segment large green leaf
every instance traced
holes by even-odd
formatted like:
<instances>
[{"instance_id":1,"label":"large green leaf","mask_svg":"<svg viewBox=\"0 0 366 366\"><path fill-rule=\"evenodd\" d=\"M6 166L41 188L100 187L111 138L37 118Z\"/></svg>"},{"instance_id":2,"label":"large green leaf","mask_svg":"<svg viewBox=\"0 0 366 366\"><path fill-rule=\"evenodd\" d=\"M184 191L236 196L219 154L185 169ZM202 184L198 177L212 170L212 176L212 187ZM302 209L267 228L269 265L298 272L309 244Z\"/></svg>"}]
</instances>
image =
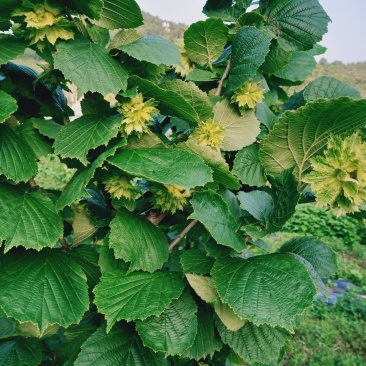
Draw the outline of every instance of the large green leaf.
<instances>
[{"instance_id":1,"label":"large green leaf","mask_svg":"<svg viewBox=\"0 0 366 366\"><path fill-rule=\"evenodd\" d=\"M7 63L8 61L15 60L18 56L22 55L27 47L27 43L13 36L7 35L6 36L2 35L1 34L0 41L0 65L3 64Z\"/></svg>"},{"instance_id":2,"label":"large green leaf","mask_svg":"<svg viewBox=\"0 0 366 366\"><path fill-rule=\"evenodd\" d=\"M253 0L236 0L235 2L232 0L207 0L205 5L203 9L203 13L210 17L219 17L228 22L235 22L240 15L245 12L245 10L249 7Z\"/></svg>"},{"instance_id":3,"label":"large green leaf","mask_svg":"<svg viewBox=\"0 0 366 366\"><path fill-rule=\"evenodd\" d=\"M274 327L279 326L291 330L293 329L293 319L295 315L302 313L304 309L312 304L316 291L312 280L305 266L289 254L271 254L253 257L247 260L239 259L225 259L220 262L216 262L211 272L222 300L226 303L242 318L248 319L256 325L267 324Z\"/></svg>"},{"instance_id":4,"label":"large green leaf","mask_svg":"<svg viewBox=\"0 0 366 366\"><path fill-rule=\"evenodd\" d=\"M80 14L83 14L92 19L100 19L100 14L102 10L104 1L102 0L89 0L85 1L85 0L82 1L78 0L64 0L67 6L76 11Z\"/></svg>"},{"instance_id":5,"label":"large green leaf","mask_svg":"<svg viewBox=\"0 0 366 366\"><path fill-rule=\"evenodd\" d=\"M185 49L189 58L200 65L204 65L206 64L211 68L212 63L218 59L222 53L227 42L228 34L228 28L220 18L210 18L204 21L199 21L192 24L184 34L184 43Z\"/></svg>"},{"instance_id":6,"label":"large green leaf","mask_svg":"<svg viewBox=\"0 0 366 366\"><path fill-rule=\"evenodd\" d=\"M267 22L274 33L279 35L278 42L285 50L307 50L312 48L314 44L321 40L323 36L327 31L327 26L330 19L317 0L274 0L269 2L264 12L264 16L267 18Z\"/></svg>"},{"instance_id":7,"label":"large green leaf","mask_svg":"<svg viewBox=\"0 0 366 366\"><path fill-rule=\"evenodd\" d=\"M192 273L204 275L209 274L215 260L211 257L207 256L206 252L196 249L192 249L187 251L181 255L180 262L183 268L184 273Z\"/></svg>"},{"instance_id":8,"label":"large green leaf","mask_svg":"<svg viewBox=\"0 0 366 366\"><path fill-rule=\"evenodd\" d=\"M197 332L195 339L191 347L186 350L182 356L184 358L188 358L198 360L204 358L208 355L212 356L215 352L220 350L222 346L222 343L218 335L216 334L213 320L211 312L204 308L200 306L198 309L197 318L198 321Z\"/></svg>"},{"instance_id":9,"label":"large green leaf","mask_svg":"<svg viewBox=\"0 0 366 366\"><path fill-rule=\"evenodd\" d=\"M62 130L64 126L57 123L52 120L48 120L39 118L31 118L30 121L32 121L34 127L39 130L40 134L47 137L51 139L55 139L58 133Z\"/></svg>"},{"instance_id":10,"label":"large green leaf","mask_svg":"<svg viewBox=\"0 0 366 366\"><path fill-rule=\"evenodd\" d=\"M103 0L103 7L101 15L100 20L93 22L100 26L108 29L129 28L135 28L143 24L143 19L141 11L138 5L135 0Z\"/></svg>"},{"instance_id":11,"label":"large green leaf","mask_svg":"<svg viewBox=\"0 0 366 366\"><path fill-rule=\"evenodd\" d=\"M176 65L181 63L181 56L179 50L175 44L169 41L157 36L146 36L135 40L131 43L130 43L116 47L114 47L126 53L130 56L140 61L146 61L156 65L161 65L161 64L169 66L172 65Z\"/></svg>"},{"instance_id":12,"label":"large green leaf","mask_svg":"<svg viewBox=\"0 0 366 366\"><path fill-rule=\"evenodd\" d=\"M169 254L168 248L169 244L167 238L163 232L144 217L135 215L124 209L119 209L117 215L110 224L109 247L113 249L117 259L122 259L127 262L131 263L129 271L139 270L143 270L151 273L158 269L161 269L164 263L168 260Z\"/></svg>"},{"instance_id":13,"label":"large green leaf","mask_svg":"<svg viewBox=\"0 0 366 366\"><path fill-rule=\"evenodd\" d=\"M261 224L267 227L272 218L274 211L274 206L272 197L267 192L263 191L253 191L249 192L239 192L238 198L241 204L241 208L247 211L256 219L261 222Z\"/></svg>"},{"instance_id":14,"label":"large green leaf","mask_svg":"<svg viewBox=\"0 0 366 366\"><path fill-rule=\"evenodd\" d=\"M0 285L0 304L8 316L12 316L21 322L31 322L38 325L41 335L48 325L56 323L65 327L73 323L78 323L89 306L88 289L85 275L80 266L67 255L60 250L52 249L45 249L38 253L31 250L18 249L0 256L2 272L2 279Z\"/></svg>"},{"instance_id":15,"label":"large green leaf","mask_svg":"<svg viewBox=\"0 0 366 366\"><path fill-rule=\"evenodd\" d=\"M286 51L280 46L276 40L271 43L270 51L267 55L264 63L260 66L260 70L267 74L273 74L279 71L287 65L290 61L292 55L292 51Z\"/></svg>"},{"instance_id":16,"label":"large green leaf","mask_svg":"<svg viewBox=\"0 0 366 366\"><path fill-rule=\"evenodd\" d=\"M149 148L144 149L120 151L114 156L108 159L109 162L129 174L147 179L158 183L178 185L186 189L190 189L199 186L203 186L208 182L212 181L212 172L210 168L206 166L203 160L196 155L188 152L176 149ZM188 170L191 174L186 174Z\"/></svg>"},{"instance_id":17,"label":"large green leaf","mask_svg":"<svg viewBox=\"0 0 366 366\"><path fill-rule=\"evenodd\" d=\"M225 136L222 145L222 150L227 151L234 151L241 150L243 147L248 146L256 141L256 137L260 134L260 124L255 115L254 110L247 111L240 115L235 108L225 99L214 106L214 121L222 126L225 131Z\"/></svg>"},{"instance_id":18,"label":"large green leaf","mask_svg":"<svg viewBox=\"0 0 366 366\"><path fill-rule=\"evenodd\" d=\"M216 322L220 335L224 343L228 344L238 355L251 364L257 362L261 364L267 364L274 360L278 360L280 353L286 342L291 336L289 332L282 328L278 327L273 327L266 325L257 326L248 321L243 328L235 332L229 330L223 325L221 321L217 319Z\"/></svg>"},{"instance_id":19,"label":"large green leaf","mask_svg":"<svg viewBox=\"0 0 366 366\"><path fill-rule=\"evenodd\" d=\"M4 366L36 366L40 364L42 360L42 346L41 341L35 338L30 338L16 337L0 341L0 364Z\"/></svg>"},{"instance_id":20,"label":"large green leaf","mask_svg":"<svg viewBox=\"0 0 366 366\"><path fill-rule=\"evenodd\" d=\"M108 51L98 44L92 43L87 39L83 37L76 37L73 42L61 42L57 43L57 52L54 57L54 62L55 68L61 70L65 77L75 84L78 88L78 97L89 91L94 92L98 92L104 96L110 93L117 94L121 89L124 90L127 86L128 73L122 64L109 55Z\"/></svg>"},{"instance_id":21,"label":"large green leaf","mask_svg":"<svg viewBox=\"0 0 366 366\"><path fill-rule=\"evenodd\" d=\"M322 76L308 84L304 91L304 99L309 102L318 99L322 98L327 99L331 99L341 97L348 97L356 99L361 99L361 95L359 91L352 86L344 82L334 78L325 76Z\"/></svg>"},{"instance_id":22,"label":"large green leaf","mask_svg":"<svg viewBox=\"0 0 366 366\"><path fill-rule=\"evenodd\" d=\"M110 43L108 48L111 49L120 47L131 43L143 37L134 29L121 29L113 38Z\"/></svg>"},{"instance_id":23,"label":"large green leaf","mask_svg":"<svg viewBox=\"0 0 366 366\"><path fill-rule=\"evenodd\" d=\"M106 145L113 137L117 136L119 131L118 129L122 121L122 116L120 115L105 117L94 115L86 115L88 116L83 116L68 124L62 129L56 137L54 145L55 152L63 157L77 158L79 160L85 165L87 165L87 161L86 157L89 150L97 147L101 145Z\"/></svg>"},{"instance_id":24,"label":"large green leaf","mask_svg":"<svg viewBox=\"0 0 366 366\"><path fill-rule=\"evenodd\" d=\"M312 73L317 64L315 59L310 51L301 51L299 52L293 52L290 59L288 64L286 64L283 68L273 74L276 76L276 77L294 82L299 82L303 81L309 77Z\"/></svg>"},{"instance_id":25,"label":"large green leaf","mask_svg":"<svg viewBox=\"0 0 366 366\"><path fill-rule=\"evenodd\" d=\"M290 240L283 244L279 250L279 252L284 253L291 253L296 254L302 257L308 261L318 273L321 277L327 277L335 273L337 269L336 256L332 249L327 246L321 241L316 238L312 237L298 237Z\"/></svg>"},{"instance_id":26,"label":"large green leaf","mask_svg":"<svg viewBox=\"0 0 366 366\"><path fill-rule=\"evenodd\" d=\"M8 124L0 124L0 174L4 174L8 179L12 179L16 182L27 181L37 173L38 166L37 165L37 157L21 134L17 134Z\"/></svg>"},{"instance_id":27,"label":"large green leaf","mask_svg":"<svg viewBox=\"0 0 366 366\"><path fill-rule=\"evenodd\" d=\"M63 236L63 226L62 219L56 212L54 204L47 196L37 192L24 192L6 184L0 185L0 204L2 208L0 212L0 238L6 240L5 249L7 251L13 247L20 246L39 250L45 247L50 247L54 246L57 240Z\"/></svg>"},{"instance_id":28,"label":"large green leaf","mask_svg":"<svg viewBox=\"0 0 366 366\"><path fill-rule=\"evenodd\" d=\"M295 167L294 172L300 181L303 175L310 167L310 159L319 154L323 151L331 134L346 136L351 134L356 130L365 126L366 120L366 100L355 100L343 97L343 98L328 100L317 100L295 111L289 111L284 114L268 136L261 145L260 153L260 157L265 169L268 174L277 173L281 173L283 170Z\"/></svg>"},{"instance_id":29,"label":"large green leaf","mask_svg":"<svg viewBox=\"0 0 366 366\"><path fill-rule=\"evenodd\" d=\"M127 275L122 271L116 270L105 274L101 278L101 283L97 285L94 290L95 296L95 302L100 312L105 314L108 323L107 330L108 332L118 320L124 319L128 321L139 319L145 319L153 315L160 315L169 305L173 300L179 298L184 288L184 283L179 274L166 272L156 272L152 273L134 272Z\"/></svg>"},{"instance_id":30,"label":"large green leaf","mask_svg":"<svg viewBox=\"0 0 366 366\"><path fill-rule=\"evenodd\" d=\"M167 81L159 85L153 82L136 77L131 77L131 84L138 84L140 90L146 98L153 98L159 102L158 108L161 113L165 115L177 117L193 123L199 123L213 117L213 110L209 99L206 93L202 92L193 82L185 82L181 80Z\"/></svg>"},{"instance_id":31,"label":"large green leaf","mask_svg":"<svg viewBox=\"0 0 366 366\"><path fill-rule=\"evenodd\" d=\"M222 156L220 152L214 151L211 147L199 144L190 138L189 140L176 146L177 148L194 153L202 158L205 162L213 171L213 177L214 181L220 183L225 187L229 189L240 189L240 184L237 178L230 172L229 167L225 160Z\"/></svg>"},{"instance_id":32,"label":"large green leaf","mask_svg":"<svg viewBox=\"0 0 366 366\"><path fill-rule=\"evenodd\" d=\"M127 142L124 140L120 140L108 149L103 153L89 166L78 170L72 178L67 184L64 189L61 195L56 203L57 210L60 210L77 200L84 196L87 197L91 195L86 191L86 187L93 176L97 168L101 167L107 157L113 156L118 148L123 146Z\"/></svg>"},{"instance_id":33,"label":"large green leaf","mask_svg":"<svg viewBox=\"0 0 366 366\"><path fill-rule=\"evenodd\" d=\"M13 113L17 111L18 108L16 100L11 96L3 91L0 90L0 123L4 122L6 119L10 117ZM1 50L0 53L1 55Z\"/></svg>"},{"instance_id":34,"label":"large green leaf","mask_svg":"<svg viewBox=\"0 0 366 366\"><path fill-rule=\"evenodd\" d=\"M262 186L266 183L266 179L263 168L260 162L259 157L257 145L253 144L246 147L237 153L234 162L233 172L240 180L244 184L252 186Z\"/></svg>"},{"instance_id":35,"label":"large green leaf","mask_svg":"<svg viewBox=\"0 0 366 366\"><path fill-rule=\"evenodd\" d=\"M269 51L270 43L272 38L266 31L251 27L242 27L234 38L231 62L232 63L227 86L228 91L233 91L241 86L250 79L254 77L259 67L265 60L265 58Z\"/></svg>"},{"instance_id":36,"label":"large green leaf","mask_svg":"<svg viewBox=\"0 0 366 366\"><path fill-rule=\"evenodd\" d=\"M265 103L257 103L256 112L256 116L259 121L269 130L267 131L271 131L274 125L278 122L278 118L269 108Z\"/></svg>"},{"instance_id":37,"label":"large green leaf","mask_svg":"<svg viewBox=\"0 0 366 366\"><path fill-rule=\"evenodd\" d=\"M105 323L82 345L82 349L75 363L75 366L168 366L168 362L164 357L164 353L156 353L144 346L132 326L124 322L121 322L113 327L107 335Z\"/></svg>"},{"instance_id":38,"label":"large green leaf","mask_svg":"<svg viewBox=\"0 0 366 366\"><path fill-rule=\"evenodd\" d=\"M168 355L180 355L193 344L197 331L197 318L195 314L197 311L197 305L189 294L184 292L179 299L173 301L167 309L163 313L158 316L152 316L145 320L136 321L136 328L144 344L156 352L161 351Z\"/></svg>"},{"instance_id":39,"label":"large green leaf","mask_svg":"<svg viewBox=\"0 0 366 366\"><path fill-rule=\"evenodd\" d=\"M232 248L239 252L246 248L244 241L237 232L237 223L230 211L228 206L221 197L220 195L212 191L204 191L202 192L196 192L191 200L191 203L194 211L190 217L199 221L205 226L212 236L218 243Z\"/></svg>"}]
</instances>

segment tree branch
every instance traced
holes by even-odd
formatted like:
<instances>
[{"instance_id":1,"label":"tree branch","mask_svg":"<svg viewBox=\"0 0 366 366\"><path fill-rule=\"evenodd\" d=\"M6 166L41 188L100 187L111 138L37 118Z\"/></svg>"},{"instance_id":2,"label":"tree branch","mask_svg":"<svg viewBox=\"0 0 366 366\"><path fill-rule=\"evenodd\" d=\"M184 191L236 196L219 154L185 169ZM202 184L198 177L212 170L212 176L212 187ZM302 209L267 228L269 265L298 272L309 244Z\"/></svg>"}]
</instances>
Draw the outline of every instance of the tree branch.
<instances>
[{"instance_id":1,"label":"tree branch","mask_svg":"<svg viewBox=\"0 0 366 366\"><path fill-rule=\"evenodd\" d=\"M215 95L217 96L221 96L223 85L224 80L227 78L230 72L231 68L231 59L229 59L226 69L220 81L219 82L217 90Z\"/></svg>"},{"instance_id":2,"label":"tree branch","mask_svg":"<svg viewBox=\"0 0 366 366\"><path fill-rule=\"evenodd\" d=\"M189 223L189 224L178 236L170 245L169 247L169 251L173 250L173 249L188 233L197 223L199 221L195 220L194 220Z\"/></svg>"},{"instance_id":3,"label":"tree branch","mask_svg":"<svg viewBox=\"0 0 366 366\"><path fill-rule=\"evenodd\" d=\"M167 213L165 212L161 212L157 210L150 210L148 214L147 213L146 218L156 226L159 225L162 220L166 217Z\"/></svg>"},{"instance_id":4,"label":"tree branch","mask_svg":"<svg viewBox=\"0 0 366 366\"><path fill-rule=\"evenodd\" d=\"M64 237L63 237L59 239L59 241L62 247L62 251L67 252L70 248L69 244L68 243Z\"/></svg>"},{"instance_id":5,"label":"tree branch","mask_svg":"<svg viewBox=\"0 0 366 366\"><path fill-rule=\"evenodd\" d=\"M31 188L33 188L37 187L37 184L34 178L35 177L31 177L29 181L29 186L30 184Z\"/></svg>"}]
</instances>

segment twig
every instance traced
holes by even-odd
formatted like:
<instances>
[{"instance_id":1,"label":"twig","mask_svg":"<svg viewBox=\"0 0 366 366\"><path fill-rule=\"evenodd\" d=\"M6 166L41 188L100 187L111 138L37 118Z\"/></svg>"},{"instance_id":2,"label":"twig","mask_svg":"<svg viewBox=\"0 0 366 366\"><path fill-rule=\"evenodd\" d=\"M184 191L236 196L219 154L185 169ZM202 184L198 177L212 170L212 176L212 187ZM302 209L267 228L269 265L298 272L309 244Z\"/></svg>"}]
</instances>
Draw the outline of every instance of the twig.
<instances>
[{"instance_id":1,"label":"twig","mask_svg":"<svg viewBox=\"0 0 366 366\"><path fill-rule=\"evenodd\" d=\"M146 218L156 226L159 225L162 220L166 217L167 213L165 212L161 212L157 210L150 210L146 217Z\"/></svg>"},{"instance_id":2,"label":"twig","mask_svg":"<svg viewBox=\"0 0 366 366\"><path fill-rule=\"evenodd\" d=\"M169 251L170 251L185 237L192 228L196 225L198 221L196 220L194 220L189 223L189 224L178 236L170 245L169 247Z\"/></svg>"},{"instance_id":3,"label":"twig","mask_svg":"<svg viewBox=\"0 0 366 366\"><path fill-rule=\"evenodd\" d=\"M219 82L217 90L215 95L217 96L221 96L222 89L223 87L223 83L224 81L228 76L230 72L231 66L231 59L229 59L226 69L220 81Z\"/></svg>"},{"instance_id":4,"label":"twig","mask_svg":"<svg viewBox=\"0 0 366 366\"><path fill-rule=\"evenodd\" d=\"M29 183L31 187L32 188L38 187L37 186L37 184L34 178L35 177L31 177L29 181Z\"/></svg>"},{"instance_id":5,"label":"twig","mask_svg":"<svg viewBox=\"0 0 366 366\"><path fill-rule=\"evenodd\" d=\"M65 252L67 252L70 248L69 244L68 243L64 237L63 237L59 239L59 241L63 249L61 249Z\"/></svg>"}]
</instances>

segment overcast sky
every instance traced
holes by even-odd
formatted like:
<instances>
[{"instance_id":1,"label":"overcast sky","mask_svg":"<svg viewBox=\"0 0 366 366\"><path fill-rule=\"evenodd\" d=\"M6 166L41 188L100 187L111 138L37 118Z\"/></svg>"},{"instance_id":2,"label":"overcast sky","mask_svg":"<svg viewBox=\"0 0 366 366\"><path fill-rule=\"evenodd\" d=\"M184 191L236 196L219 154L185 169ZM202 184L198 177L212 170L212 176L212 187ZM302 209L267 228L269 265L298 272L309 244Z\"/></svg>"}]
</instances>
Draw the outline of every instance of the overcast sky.
<instances>
[{"instance_id":1,"label":"overcast sky","mask_svg":"<svg viewBox=\"0 0 366 366\"><path fill-rule=\"evenodd\" d=\"M345 63L366 61L366 0L320 0L321 4L333 21L329 26L329 32L320 43L329 49L324 57L330 62L340 60ZM162 19L189 24L206 18L201 12L206 0L137 0L142 10L158 16Z\"/></svg>"}]
</instances>

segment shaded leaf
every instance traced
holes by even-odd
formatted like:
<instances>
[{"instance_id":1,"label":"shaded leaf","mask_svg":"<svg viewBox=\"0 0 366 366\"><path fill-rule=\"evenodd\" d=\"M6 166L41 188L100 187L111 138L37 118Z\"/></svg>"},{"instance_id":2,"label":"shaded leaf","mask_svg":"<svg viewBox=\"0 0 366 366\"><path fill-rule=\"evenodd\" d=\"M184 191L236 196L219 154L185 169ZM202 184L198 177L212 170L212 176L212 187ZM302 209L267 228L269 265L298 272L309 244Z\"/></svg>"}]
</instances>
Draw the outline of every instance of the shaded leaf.
<instances>
[{"instance_id":1,"label":"shaded leaf","mask_svg":"<svg viewBox=\"0 0 366 366\"><path fill-rule=\"evenodd\" d=\"M67 6L76 11L80 14L84 14L88 17L92 19L99 19L103 6L103 0L90 0L86 1L70 0L64 0Z\"/></svg>"},{"instance_id":2,"label":"shaded leaf","mask_svg":"<svg viewBox=\"0 0 366 366\"><path fill-rule=\"evenodd\" d=\"M153 316L145 320L140 320L136 322L136 328L144 344L156 352L161 351L168 355L180 355L189 347L193 344L197 331L197 318L195 314L197 311L197 305L188 293L184 293L176 300L174 300L164 312L158 316Z\"/></svg>"},{"instance_id":3,"label":"shaded leaf","mask_svg":"<svg viewBox=\"0 0 366 366\"><path fill-rule=\"evenodd\" d=\"M27 47L28 46L26 42L13 36L7 35L6 36L2 34L0 38L0 65L3 64L7 63L8 61L15 60L18 56L22 55Z\"/></svg>"},{"instance_id":4,"label":"shaded leaf","mask_svg":"<svg viewBox=\"0 0 366 366\"><path fill-rule=\"evenodd\" d=\"M10 95L1 90L0 91L0 123L4 122L6 119L10 117L13 113L17 111L18 107L16 100ZM0 53L1 55L1 50Z\"/></svg>"},{"instance_id":5,"label":"shaded leaf","mask_svg":"<svg viewBox=\"0 0 366 366\"><path fill-rule=\"evenodd\" d=\"M204 275L209 274L215 260L211 257L207 256L205 252L200 250L195 249L191 249L182 254L181 257L180 262L183 268L184 273L192 273Z\"/></svg>"},{"instance_id":6,"label":"shaded leaf","mask_svg":"<svg viewBox=\"0 0 366 366\"><path fill-rule=\"evenodd\" d=\"M256 114L257 119L265 126L267 127L268 131L271 131L273 127L278 121L278 117L270 110L266 104L262 103L257 103Z\"/></svg>"},{"instance_id":7,"label":"shaded leaf","mask_svg":"<svg viewBox=\"0 0 366 366\"><path fill-rule=\"evenodd\" d=\"M0 256L2 272L2 280L0 284L0 304L6 314L15 318L21 322L31 322L38 325L41 335L48 325L56 323L65 327L73 323L78 323L89 306L88 289L85 275L79 265L66 254L57 249L45 249L38 253L34 251L19 249Z\"/></svg>"},{"instance_id":8,"label":"shaded leaf","mask_svg":"<svg viewBox=\"0 0 366 366\"><path fill-rule=\"evenodd\" d=\"M40 364L42 359L42 346L41 341L35 338L30 338L16 337L0 341L0 364L4 366L36 366Z\"/></svg>"}]
</instances>

